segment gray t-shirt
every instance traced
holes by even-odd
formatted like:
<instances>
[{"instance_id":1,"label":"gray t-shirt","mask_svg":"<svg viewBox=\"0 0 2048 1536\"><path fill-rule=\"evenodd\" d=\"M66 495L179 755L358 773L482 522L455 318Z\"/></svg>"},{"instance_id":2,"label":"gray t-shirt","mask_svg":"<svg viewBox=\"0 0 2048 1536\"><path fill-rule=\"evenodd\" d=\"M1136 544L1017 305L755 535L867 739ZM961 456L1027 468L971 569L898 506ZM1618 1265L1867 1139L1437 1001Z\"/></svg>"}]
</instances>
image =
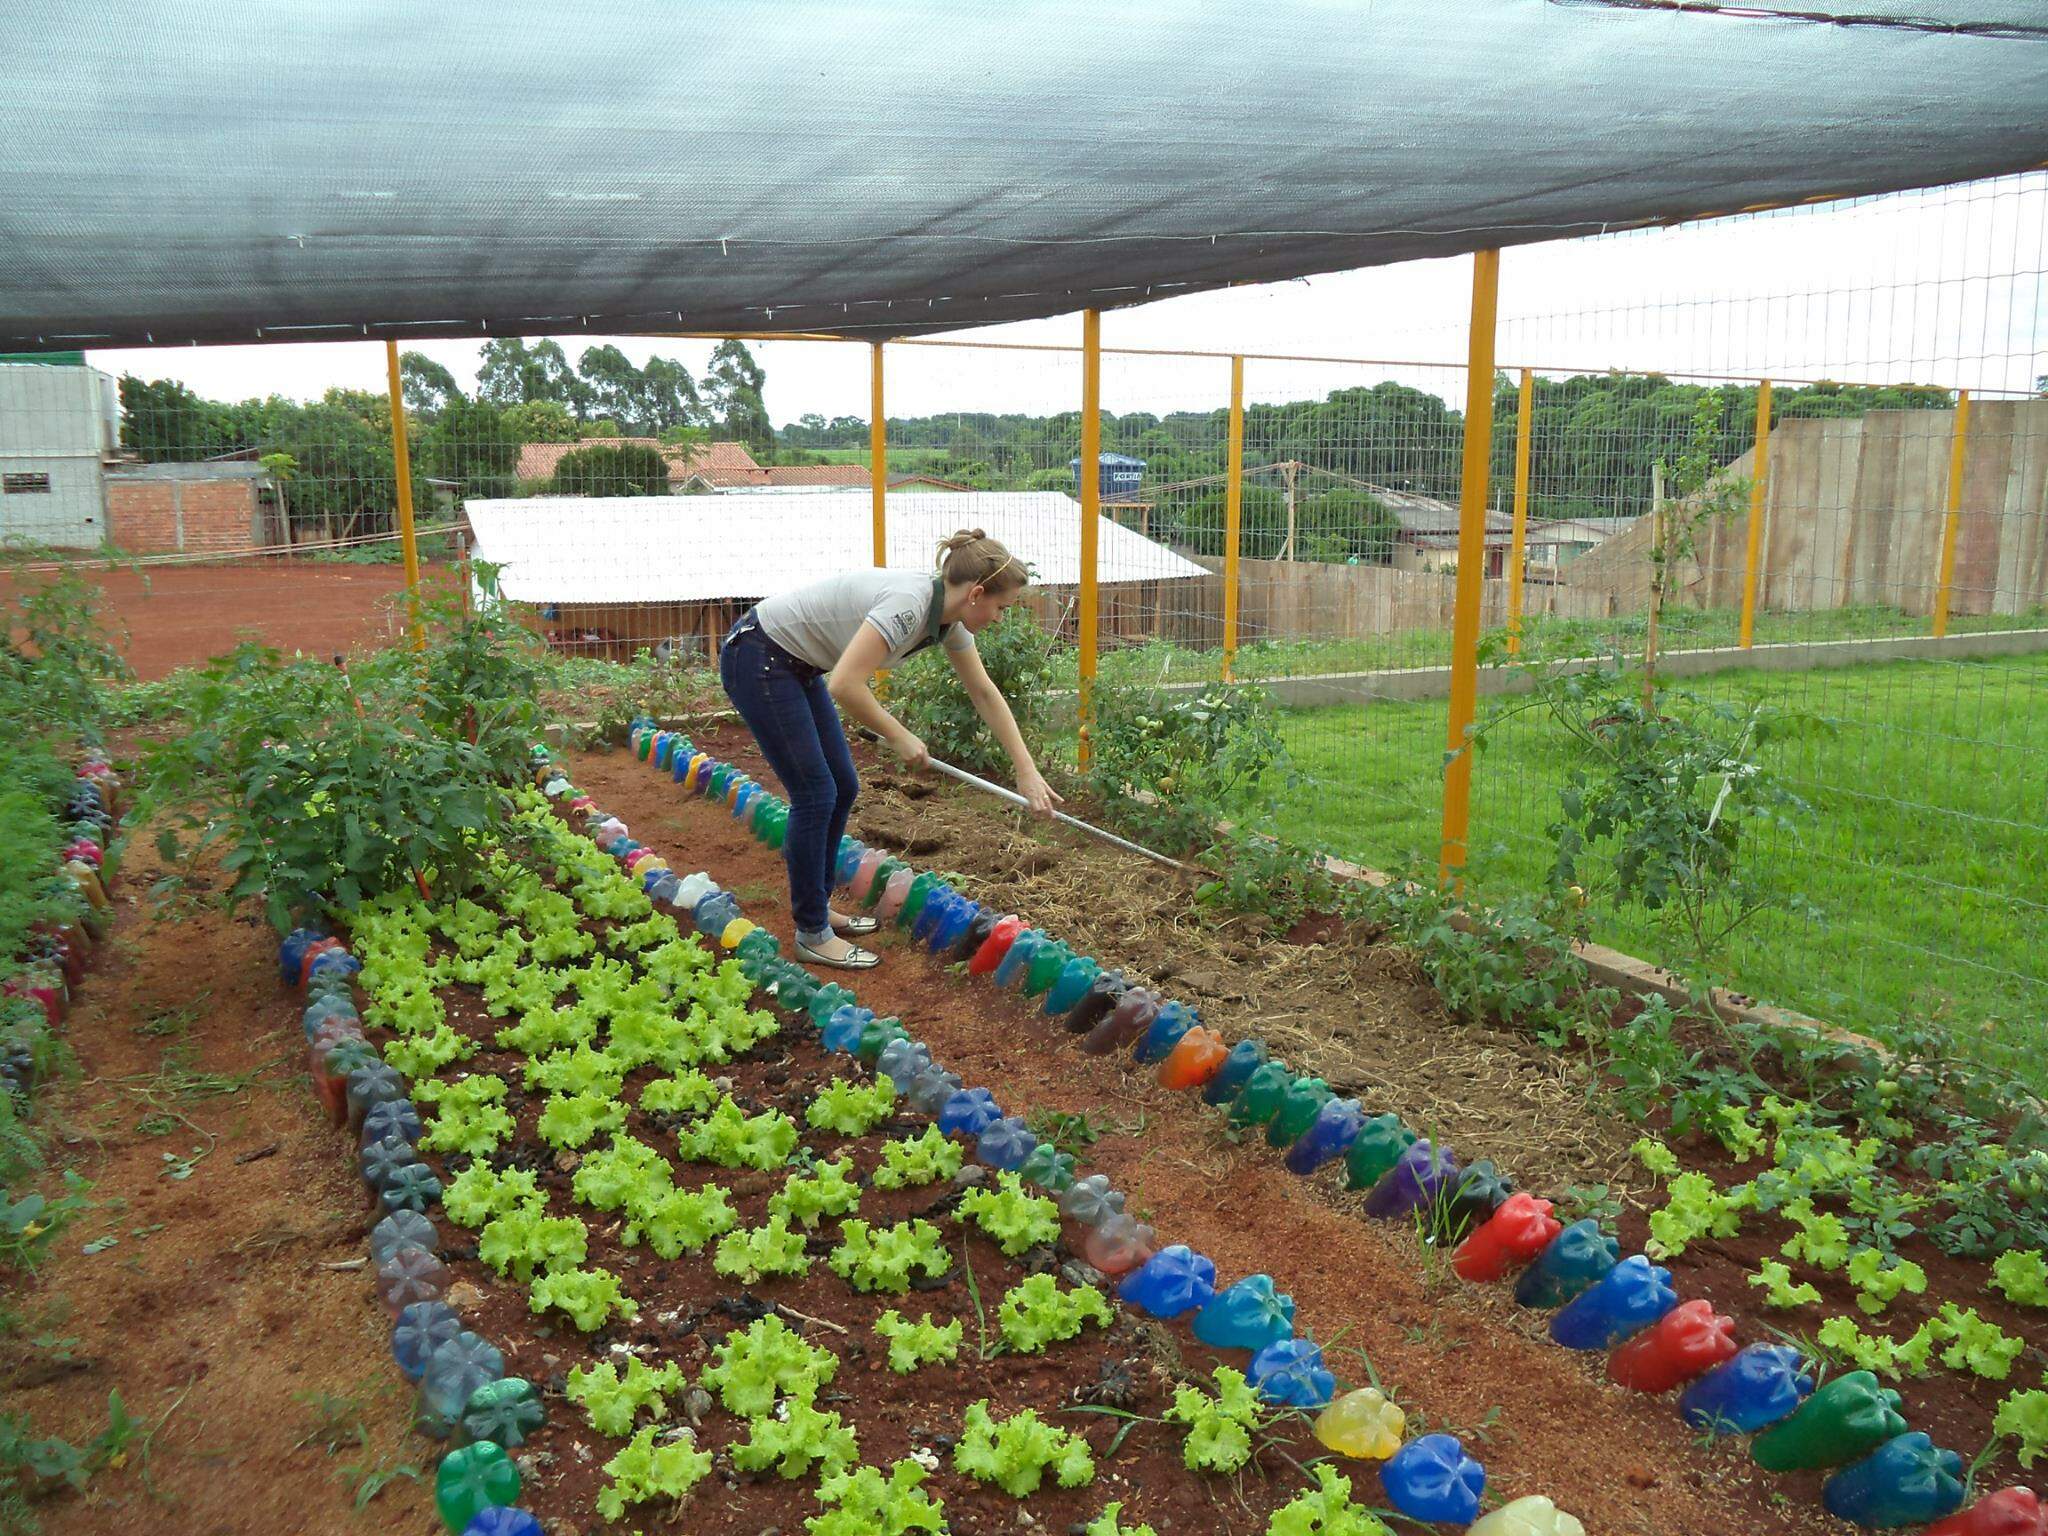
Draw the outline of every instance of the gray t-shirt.
<instances>
[{"instance_id":1,"label":"gray t-shirt","mask_svg":"<svg viewBox=\"0 0 2048 1536\"><path fill-rule=\"evenodd\" d=\"M866 623L873 624L890 646L885 666L895 666L929 637L936 618L934 573L872 568L843 573L762 600L756 607L759 626L771 640L802 660L829 672ZM940 643L950 652L973 649L973 636L956 622L945 627Z\"/></svg>"}]
</instances>

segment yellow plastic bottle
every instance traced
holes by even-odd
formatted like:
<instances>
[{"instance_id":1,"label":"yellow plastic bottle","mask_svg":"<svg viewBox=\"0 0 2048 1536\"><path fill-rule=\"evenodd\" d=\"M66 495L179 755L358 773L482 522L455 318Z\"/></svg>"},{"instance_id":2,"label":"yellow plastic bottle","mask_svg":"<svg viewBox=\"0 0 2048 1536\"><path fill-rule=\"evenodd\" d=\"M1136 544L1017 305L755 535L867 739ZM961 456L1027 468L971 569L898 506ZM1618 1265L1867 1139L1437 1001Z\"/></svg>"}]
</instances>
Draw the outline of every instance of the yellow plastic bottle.
<instances>
[{"instance_id":1,"label":"yellow plastic bottle","mask_svg":"<svg viewBox=\"0 0 2048 1536\"><path fill-rule=\"evenodd\" d=\"M727 923L719 938L719 942L722 948L729 951L737 949L740 942L750 933L756 930L758 925L743 917L735 917Z\"/></svg>"},{"instance_id":2,"label":"yellow plastic bottle","mask_svg":"<svg viewBox=\"0 0 2048 1536\"><path fill-rule=\"evenodd\" d=\"M1358 1459L1384 1461L1392 1456L1402 1443L1406 1425L1405 1412L1376 1388L1357 1388L1332 1401L1318 1416L1313 1427L1318 1440L1332 1450Z\"/></svg>"},{"instance_id":3,"label":"yellow plastic bottle","mask_svg":"<svg viewBox=\"0 0 2048 1536\"><path fill-rule=\"evenodd\" d=\"M1529 1495L1514 1500L1480 1519L1468 1528L1467 1536L1585 1536L1585 1527L1577 1518L1558 1509L1549 1496Z\"/></svg>"}]
</instances>

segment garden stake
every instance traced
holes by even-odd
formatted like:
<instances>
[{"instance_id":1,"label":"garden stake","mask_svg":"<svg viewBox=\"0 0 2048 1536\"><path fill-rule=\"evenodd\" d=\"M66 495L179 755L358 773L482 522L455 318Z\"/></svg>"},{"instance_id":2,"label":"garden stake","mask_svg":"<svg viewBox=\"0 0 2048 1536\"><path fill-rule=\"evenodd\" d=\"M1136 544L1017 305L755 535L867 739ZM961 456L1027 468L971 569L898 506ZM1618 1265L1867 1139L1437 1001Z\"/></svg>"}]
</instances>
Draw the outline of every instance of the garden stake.
<instances>
[{"instance_id":1,"label":"garden stake","mask_svg":"<svg viewBox=\"0 0 2048 1536\"><path fill-rule=\"evenodd\" d=\"M1051 813L1053 819L1122 849L1135 853L1173 869L1186 872L1188 865L1055 809ZM1021 808L1028 808L1028 802L1020 794L936 759L928 759L929 766L936 771L991 794Z\"/></svg>"}]
</instances>

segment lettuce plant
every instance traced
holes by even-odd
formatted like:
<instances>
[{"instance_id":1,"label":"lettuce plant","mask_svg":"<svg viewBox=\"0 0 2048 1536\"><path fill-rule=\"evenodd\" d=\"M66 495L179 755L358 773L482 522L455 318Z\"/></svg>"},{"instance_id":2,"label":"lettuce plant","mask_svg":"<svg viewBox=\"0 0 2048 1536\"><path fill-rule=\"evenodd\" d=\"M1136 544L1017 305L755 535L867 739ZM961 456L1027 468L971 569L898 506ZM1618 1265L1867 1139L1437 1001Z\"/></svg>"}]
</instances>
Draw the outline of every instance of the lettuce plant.
<instances>
[{"instance_id":1,"label":"lettuce plant","mask_svg":"<svg viewBox=\"0 0 2048 1536\"><path fill-rule=\"evenodd\" d=\"M1801 1197L1786 1204L1782 1213L1802 1229L1783 1244L1780 1251L1784 1256L1802 1261L1824 1270L1841 1269L1850 1258L1850 1245L1846 1228L1840 1218L1830 1213L1817 1213L1810 1199Z\"/></svg>"},{"instance_id":2,"label":"lettuce plant","mask_svg":"<svg viewBox=\"0 0 2048 1536\"><path fill-rule=\"evenodd\" d=\"M582 1221L572 1217L547 1217L538 1206L525 1206L493 1218L480 1231L477 1257L501 1276L507 1275L523 1284L532 1280L536 1269L558 1270L581 1265L587 1254L587 1230Z\"/></svg>"},{"instance_id":3,"label":"lettuce plant","mask_svg":"<svg viewBox=\"0 0 2048 1536\"><path fill-rule=\"evenodd\" d=\"M761 1227L731 1231L721 1238L714 1257L714 1268L719 1274L740 1280L743 1284L752 1285L769 1276L800 1277L808 1273L810 1261L805 1252L804 1234L791 1229L783 1216L772 1216Z\"/></svg>"},{"instance_id":4,"label":"lettuce plant","mask_svg":"<svg viewBox=\"0 0 2048 1536\"><path fill-rule=\"evenodd\" d=\"M666 1408L665 1395L682 1390L685 1380L681 1366L673 1361L652 1369L635 1355L624 1354L625 1368L623 1376L615 1365L608 1361L592 1366L572 1368L568 1374L565 1396L582 1406L594 1430L608 1436L624 1437L631 1434L635 1417L642 1408L652 1408L657 1420Z\"/></svg>"},{"instance_id":5,"label":"lettuce plant","mask_svg":"<svg viewBox=\"0 0 2048 1536\"><path fill-rule=\"evenodd\" d=\"M1127 1525L1121 1522L1122 1501L1114 1501L1106 1505L1097 1517L1083 1528L1082 1536L1157 1536L1156 1530L1148 1524Z\"/></svg>"},{"instance_id":6,"label":"lettuce plant","mask_svg":"<svg viewBox=\"0 0 2048 1536\"><path fill-rule=\"evenodd\" d=\"M642 1092L639 1102L640 1108L647 1113L691 1114L708 1112L715 1107L723 1096L715 1082L702 1072L693 1068L685 1068L648 1084Z\"/></svg>"},{"instance_id":7,"label":"lettuce plant","mask_svg":"<svg viewBox=\"0 0 2048 1536\"><path fill-rule=\"evenodd\" d=\"M1992 1428L1995 1435L2012 1437L2017 1441L2016 1454L2022 1468L2031 1468L2035 1461L2048 1456L2048 1390L2014 1391L2002 1401L1995 1415Z\"/></svg>"},{"instance_id":8,"label":"lettuce plant","mask_svg":"<svg viewBox=\"0 0 2048 1536\"><path fill-rule=\"evenodd\" d=\"M861 1292L881 1291L900 1295L908 1291L913 1271L935 1280L951 1269L952 1259L936 1227L921 1218L873 1231L865 1220L855 1219L843 1223L841 1243L828 1258L832 1269Z\"/></svg>"},{"instance_id":9,"label":"lettuce plant","mask_svg":"<svg viewBox=\"0 0 2048 1536\"><path fill-rule=\"evenodd\" d=\"M1968 1371L1984 1379L2002 1381L2008 1377L2012 1364L2025 1349L2025 1340L2005 1334L1997 1325L1980 1317L1974 1308L1965 1309L1950 1301L1944 1303L1930 1325L1941 1324L1949 1341L1940 1358L1951 1369Z\"/></svg>"},{"instance_id":10,"label":"lettuce plant","mask_svg":"<svg viewBox=\"0 0 2048 1536\"><path fill-rule=\"evenodd\" d=\"M667 992L674 993L686 988L695 976L710 969L713 963L711 955L695 936L679 937L641 954L639 958L641 970Z\"/></svg>"},{"instance_id":11,"label":"lettuce plant","mask_svg":"<svg viewBox=\"0 0 2048 1536\"><path fill-rule=\"evenodd\" d=\"M840 1359L828 1349L811 1345L771 1312L747 1327L729 1334L714 1350L714 1359L702 1372L701 1385L718 1393L725 1410L743 1418L758 1418L772 1411L778 1394L802 1401L813 1401L818 1388L831 1382L839 1369Z\"/></svg>"},{"instance_id":12,"label":"lettuce plant","mask_svg":"<svg viewBox=\"0 0 2048 1536\"><path fill-rule=\"evenodd\" d=\"M986 1398L968 1407L961 1436L954 1450L954 1466L959 1472L998 1487L1020 1499L1038 1490L1045 1471L1051 1467L1061 1487L1080 1487L1094 1480L1095 1466L1084 1439L1047 1423L1029 1408L998 1422L991 1417Z\"/></svg>"},{"instance_id":13,"label":"lettuce plant","mask_svg":"<svg viewBox=\"0 0 2048 1536\"><path fill-rule=\"evenodd\" d=\"M1682 1253L1692 1241L1702 1236L1729 1237L1738 1233L1742 1221L1738 1202L1719 1191L1710 1179L1698 1172L1687 1172L1670 1179L1665 1206L1649 1217L1651 1239L1648 1250L1652 1257L1663 1258Z\"/></svg>"},{"instance_id":14,"label":"lettuce plant","mask_svg":"<svg viewBox=\"0 0 2048 1536\"><path fill-rule=\"evenodd\" d=\"M1389 1528L1368 1509L1352 1502L1350 1480L1337 1473L1327 1462L1316 1462L1311 1469L1318 1481L1318 1487L1300 1495L1272 1514L1266 1536L1390 1536Z\"/></svg>"},{"instance_id":15,"label":"lettuce plant","mask_svg":"<svg viewBox=\"0 0 2048 1536\"><path fill-rule=\"evenodd\" d=\"M710 1162L720 1166L771 1170L784 1164L800 1139L797 1127L789 1116L773 1109L748 1117L728 1096L709 1117L678 1132L680 1155L692 1160Z\"/></svg>"},{"instance_id":16,"label":"lettuce plant","mask_svg":"<svg viewBox=\"0 0 2048 1536\"><path fill-rule=\"evenodd\" d=\"M629 1505L659 1499L681 1500L710 1471L712 1460L710 1454L697 1451L693 1435L687 1430L673 1431L675 1438L657 1447L654 1442L656 1427L646 1426L602 1467L613 1481L599 1492L595 1502L599 1514L608 1521L620 1521Z\"/></svg>"},{"instance_id":17,"label":"lettuce plant","mask_svg":"<svg viewBox=\"0 0 2048 1536\"><path fill-rule=\"evenodd\" d=\"M781 1215L812 1230L825 1215L843 1216L857 1209L860 1201L860 1190L851 1177L853 1166L849 1159L842 1158L833 1162L817 1164L809 1177L792 1172L781 1190L770 1198L767 1209L771 1215Z\"/></svg>"},{"instance_id":18,"label":"lettuce plant","mask_svg":"<svg viewBox=\"0 0 2048 1536\"><path fill-rule=\"evenodd\" d=\"M522 1009L518 1025L499 1029L495 1036L495 1043L503 1049L516 1050L533 1057L568 1048L587 1045L595 1040L598 1027L596 1018L579 1008L558 1009L550 1002Z\"/></svg>"},{"instance_id":19,"label":"lettuce plant","mask_svg":"<svg viewBox=\"0 0 2048 1536\"><path fill-rule=\"evenodd\" d=\"M679 1053L683 1061L723 1064L730 1061L780 1031L780 1025L772 1014L764 1010L746 1008L742 1002L722 1001L694 1006L686 1019Z\"/></svg>"},{"instance_id":20,"label":"lettuce plant","mask_svg":"<svg viewBox=\"0 0 2048 1536\"><path fill-rule=\"evenodd\" d=\"M1992 1263L1991 1287L2015 1305L2031 1307L2048 1307L2048 1260L2040 1250L2016 1250L1999 1255Z\"/></svg>"},{"instance_id":21,"label":"lettuce plant","mask_svg":"<svg viewBox=\"0 0 2048 1536\"><path fill-rule=\"evenodd\" d=\"M996 1241L1006 1256L1017 1257L1031 1247L1057 1241L1061 1230L1059 1208L1054 1201L1028 1193L1017 1173L1000 1173L997 1189L968 1189L956 1209L962 1221L973 1220L987 1236Z\"/></svg>"},{"instance_id":22,"label":"lettuce plant","mask_svg":"<svg viewBox=\"0 0 2048 1536\"><path fill-rule=\"evenodd\" d=\"M384 1045L383 1060L410 1079L433 1076L448 1066L475 1054L477 1045L444 1021L428 1032L395 1038Z\"/></svg>"},{"instance_id":23,"label":"lettuce plant","mask_svg":"<svg viewBox=\"0 0 2048 1536\"><path fill-rule=\"evenodd\" d=\"M517 1128L510 1113L496 1103L471 1104L443 1097L432 1122L420 1137L419 1146L425 1150L482 1157L494 1152ZM422 1079L414 1084L414 1097L418 1098L418 1087L432 1079Z\"/></svg>"},{"instance_id":24,"label":"lettuce plant","mask_svg":"<svg viewBox=\"0 0 2048 1536\"><path fill-rule=\"evenodd\" d=\"M874 1322L874 1332L889 1344L889 1367L898 1374L908 1374L923 1365L956 1360L964 1326L956 1318L943 1325L934 1325L931 1312L925 1312L920 1322L910 1323L893 1307L883 1312Z\"/></svg>"},{"instance_id":25,"label":"lettuce plant","mask_svg":"<svg viewBox=\"0 0 2048 1536\"><path fill-rule=\"evenodd\" d=\"M1856 1300L1858 1307L1867 1314L1874 1316L1884 1311L1902 1290L1915 1295L1925 1294L1928 1279L1920 1265L1900 1259L1887 1266L1886 1256L1876 1248L1862 1247L1852 1254L1847 1265L1847 1277L1861 1291Z\"/></svg>"},{"instance_id":26,"label":"lettuce plant","mask_svg":"<svg viewBox=\"0 0 2048 1536\"><path fill-rule=\"evenodd\" d=\"M713 1238L731 1231L738 1221L725 1188L715 1183L687 1192L665 1184L651 1200L630 1199L625 1207L629 1218L620 1236L623 1244L633 1247L644 1238L653 1252L665 1260L674 1260L687 1251L698 1251Z\"/></svg>"},{"instance_id":27,"label":"lettuce plant","mask_svg":"<svg viewBox=\"0 0 2048 1536\"><path fill-rule=\"evenodd\" d=\"M620 1090L626 1071L609 1054L586 1043L563 1049L559 1048L529 1060L524 1071L524 1082L529 1089L543 1089L551 1093L577 1095L586 1094L615 1097Z\"/></svg>"},{"instance_id":28,"label":"lettuce plant","mask_svg":"<svg viewBox=\"0 0 2048 1536\"><path fill-rule=\"evenodd\" d=\"M542 1140L558 1148L579 1150L601 1134L623 1128L626 1116L625 1106L610 1094L601 1091L550 1096L536 1122L536 1131Z\"/></svg>"},{"instance_id":29,"label":"lettuce plant","mask_svg":"<svg viewBox=\"0 0 2048 1536\"><path fill-rule=\"evenodd\" d=\"M806 1121L814 1129L850 1136L862 1136L892 1114L896 1095L894 1084L884 1076L867 1085L836 1077L813 1100L806 1110Z\"/></svg>"},{"instance_id":30,"label":"lettuce plant","mask_svg":"<svg viewBox=\"0 0 2048 1536\"><path fill-rule=\"evenodd\" d=\"M584 1157L572 1178L572 1190L577 1199L601 1211L616 1211L632 1206L649 1206L674 1184L668 1163L654 1149L626 1134L615 1135L609 1147Z\"/></svg>"},{"instance_id":31,"label":"lettuce plant","mask_svg":"<svg viewBox=\"0 0 2048 1536\"><path fill-rule=\"evenodd\" d=\"M1174 1403L1165 1410L1164 1418L1189 1427L1183 1446L1183 1460L1188 1469L1230 1473L1246 1465L1252 1453L1252 1438L1259 1430L1263 1416L1260 1399L1241 1372L1228 1367L1217 1367L1213 1374L1217 1392L1213 1395L1187 1383L1177 1387Z\"/></svg>"},{"instance_id":32,"label":"lettuce plant","mask_svg":"<svg viewBox=\"0 0 2048 1536\"><path fill-rule=\"evenodd\" d=\"M1807 1282L1793 1283L1789 1267L1778 1260L1765 1260L1758 1265L1756 1272L1748 1277L1747 1283L1764 1290L1766 1305L1776 1308L1788 1308L1817 1303L1822 1299L1817 1289Z\"/></svg>"},{"instance_id":33,"label":"lettuce plant","mask_svg":"<svg viewBox=\"0 0 2048 1536\"><path fill-rule=\"evenodd\" d=\"M606 946L615 951L646 951L680 940L680 931L674 919L665 913L655 911L636 922L615 927L606 938Z\"/></svg>"},{"instance_id":34,"label":"lettuce plant","mask_svg":"<svg viewBox=\"0 0 2048 1536\"><path fill-rule=\"evenodd\" d=\"M840 1413L819 1410L810 1401L798 1399L787 1404L782 1417L762 1416L748 1421L749 1439L730 1448L733 1465L743 1471L763 1471L773 1466L785 1480L801 1476L816 1466L828 1475L841 1472L859 1462L859 1448L854 1430L843 1422Z\"/></svg>"},{"instance_id":35,"label":"lettuce plant","mask_svg":"<svg viewBox=\"0 0 2048 1536\"><path fill-rule=\"evenodd\" d=\"M930 1184L954 1176L962 1166L964 1154L962 1147L941 1134L935 1126L928 1126L919 1137L887 1141L882 1148L882 1162L873 1176L874 1185L885 1190Z\"/></svg>"},{"instance_id":36,"label":"lettuce plant","mask_svg":"<svg viewBox=\"0 0 2048 1536\"><path fill-rule=\"evenodd\" d=\"M1092 1286L1079 1286L1063 1292L1052 1274L1040 1273L1023 1279L1006 1294L997 1310L1002 1336L1014 1351L1027 1354L1042 1353L1049 1342L1069 1340L1079 1335L1088 1321L1107 1328L1112 1320L1112 1312L1101 1292Z\"/></svg>"},{"instance_id":37,"label":"lettuce plant","mask_svg":"<svg viewBox=\"0 0 2048 1536\"><path fill-rule=\"evenodd\" d=\"M534 1281L530 1289L529 1302L531 1311L540 1313L552 1306L565 1312L580 1331L592 1332L614 1316L630 1318L638 1314L637 1304L622 1292L617 1276L603 1269L562 1269L545 1274Z\"/></svg>"},{"instance_id":38,"label":"lettuce plant","mask_svg":"<svg viewBox=\"0 0 2048 1536\"><path fill-rule=\"evenodd\" d=\"M878 1469L865 1466L825 1477L815 1495L827 1512L805 1522L807 1536L904 1536L913 1531L940 1533L946 1529L944 1506L920 1490L929 1473L913 1460L896 1461L886 1481Z\"/></svg>"},{"instance_id":39,"label":"lettuce plant","mask_svg":"<svg viewBox=\"0 0 2048 1536\"><path fill-rule=\"evenodd\" d=\"M500 1174L481 1161L473 1162L443 1188L442 1207L452 1221L474 1231L496 1216L531 1208L537 1215L544 1211L546 1199L533 1172L525 1169L510 1169Z\"/></svg>"}]
</instances>

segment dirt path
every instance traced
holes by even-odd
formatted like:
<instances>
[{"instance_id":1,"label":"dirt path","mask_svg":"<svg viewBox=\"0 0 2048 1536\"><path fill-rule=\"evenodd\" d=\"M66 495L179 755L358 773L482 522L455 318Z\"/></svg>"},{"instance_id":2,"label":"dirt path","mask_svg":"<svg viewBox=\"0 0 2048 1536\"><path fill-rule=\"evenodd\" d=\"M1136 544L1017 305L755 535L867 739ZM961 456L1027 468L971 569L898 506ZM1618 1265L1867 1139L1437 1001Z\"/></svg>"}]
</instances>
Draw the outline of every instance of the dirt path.
<instances>
[{"instance_id":1,"label":"dirt path","mask_svg":"<svg viewBox=\"0 0 2048 1536\"><path fill-rule=\"evenodd\" d=\"M969 1082L992 1085L1007 1110L1085 1113L1104 1131L1092 1159L1164 1233L1212 1256L1222 1277L1267 1271L1296 1298L1303 1325L1332 1347L1339 1378L1361 1383L1371 1371L1411 1409L1411 1428L1459 1432L1503 1496L1547 1492L1603 1536L1774 1536L1848 1530L1819 1511L1819 1476L1775 1477L1758 1472L1742 1448L1701 1449L1666 1399L1645 1399L1604 1383L1602 1356L1579 1356L1547 1342L1537 1316L1514 1309L1503 1288L1467 1288L1421 1251L1410 1228L1368 1221L1327 1173L1311 1184L1291 1176L1264 1142L1232 1143L1213 1109L1157 1087L1148 1069L1130 1069L1121 1058L1089 1058L1008 995L948 975L936 961L885 936L886 963L854 981L863 1004L898 1016ZM782 863L715 808L683 798L666 778L622 754L578 756L571 769L577 782L682 870L706 867L739 896L749 916L788 938ZM965 874L970 892L983 888L969 850L949 846L917 861ZM1328 998L1334 1011L1373 1014L1385 997ZM765 777L757 756L722 736L725 754ZM1135 865L1124 871L1121 901L1150 878ZM1436 1078L1447 1101L1457 1096L1456 1068ZM939 818L923 818L914 830L928 836Z\"/></svg>"},{"instance_id":2,"label":"dirt path","mask_svg":"<svg viewBox=\"0 0 2048 1536\"><path fill-rule=\"evenodd\" d=\"M6 1297L42 1331L74 1339L68 1369L45 1355L10 1350L0 1361L10 1409L32 1413L38 1433L87 1440L104 1425L110 1390L153 1433L132 1443L122 1464L96 1475L84 1495L60 1495L37 1506L45 1536L99 1536L129 1528L164 1536L272 1536L302 1532L423 1533L435 1528L425 1487L392 1470L409 1465L433 1473L429 1444L408 1434L409 1401L385 1351L389 1328L363 1271L322 1267L362 1258L368 1218L343 1137L322 1121L304 1078L293 999L277 981L269 928L204 909L153 922L146 893L161 871L147 834L131 836L112 943L67 1022L82 1076L49 1099L63 1158L92 1181L92 1209L61 1236L41 1274ZM343 1469L354 1467L385 1484L359 1512Z\"/></svg>"}]
</instances>

